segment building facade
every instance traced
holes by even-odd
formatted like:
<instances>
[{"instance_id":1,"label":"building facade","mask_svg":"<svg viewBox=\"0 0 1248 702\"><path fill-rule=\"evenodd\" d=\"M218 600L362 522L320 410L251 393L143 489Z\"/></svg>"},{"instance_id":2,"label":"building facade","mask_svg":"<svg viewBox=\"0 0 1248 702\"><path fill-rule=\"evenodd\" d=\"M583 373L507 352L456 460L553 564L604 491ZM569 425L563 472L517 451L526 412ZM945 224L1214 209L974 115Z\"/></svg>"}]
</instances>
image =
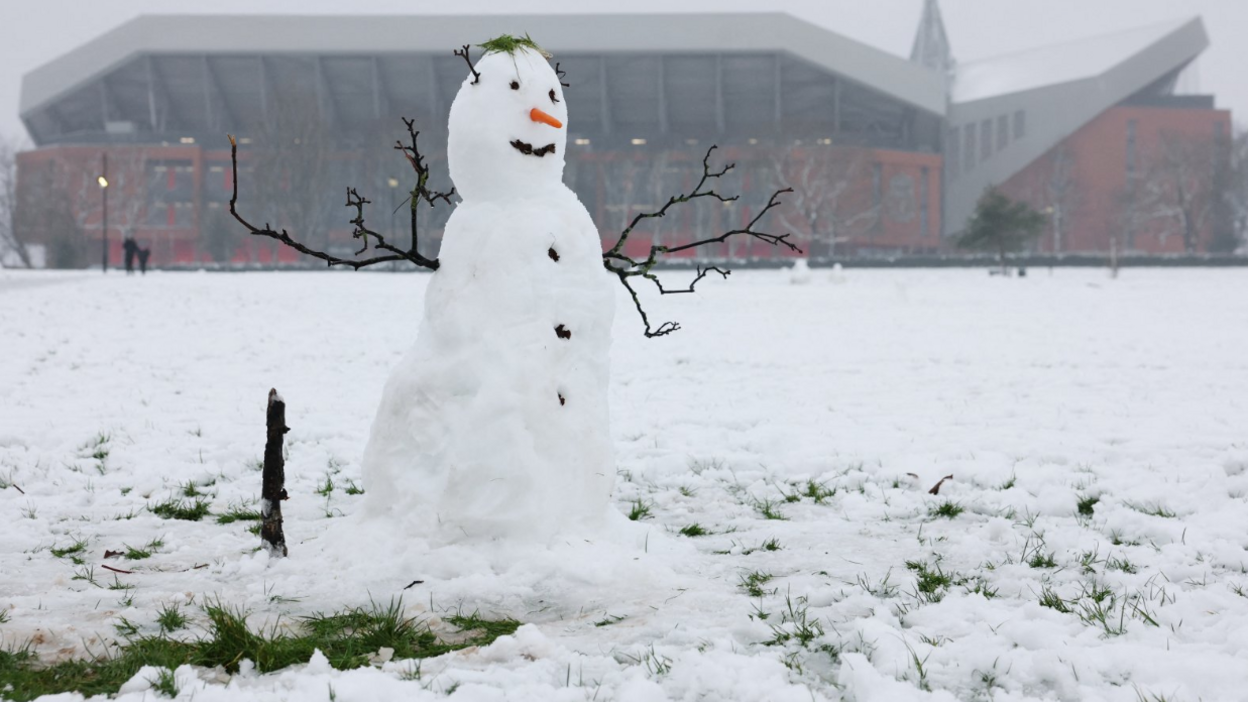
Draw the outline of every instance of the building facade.
<instances>
[{"instance_id":1,"label":"building facade","mask_svg":"<svg viewBox=\"0 0 1248 702\"><path fill-rule=\"evenodd\" d=\"M909 60L782 14L375 17L139 17L25 76L21 114L37 147L19 156L19 222L26 240L47 247L49 262L69 266L98 260L106 233L113 263L126 237L150 248L155 266L299 264L292 252L245 235L226 213L234 185L226 133L240 136L239 208L249 219L287 228L297 238L342 254L353 248L343 194L350 185L372 200L367 222L380 232L406 232L404 201L412 173L391 147L405 132L400 117L415 118L436 179L444 177L446 115L467 68L451 51L462 43L527 28L554 56L565 79L570 116L565 180L586 204L608 246L632 218L695 186L711 144L714 164L736 163L721 190L743 195L733 203L696 202L653 222L629 240L633 253L744 225L778 188L792 188L768 226L789 232L816 258L942 254L986 187L995 185L1052 213L1057 251L1104 251L1110 222L1122 231L1122 246L1148 252L1173 251L1174 212L1159 174L1161 135L1230 133L1229 116L1204 99L1175 98L1173 77L1208 45L1200 20L1147 30L1074 68L1055 70L1050 57L1012 57L962 66L955 62L935 0L927 1ZM734 240L695 255L738 262L789 254L757 242ZM1127 154L1105 152L1109 130L1133 130L1142 176L1104 166L1107 158L1122 166ZM1057 200L1040 185L1051 181L1054 162L1073 174L1080 206ZM421 212L422 250L433 255L450 208ZM1217 240L1215 216L1202 216L1182 250L1207 250ZM97 185L107 166L108 193Z\"/></svg>"}]
</instances>

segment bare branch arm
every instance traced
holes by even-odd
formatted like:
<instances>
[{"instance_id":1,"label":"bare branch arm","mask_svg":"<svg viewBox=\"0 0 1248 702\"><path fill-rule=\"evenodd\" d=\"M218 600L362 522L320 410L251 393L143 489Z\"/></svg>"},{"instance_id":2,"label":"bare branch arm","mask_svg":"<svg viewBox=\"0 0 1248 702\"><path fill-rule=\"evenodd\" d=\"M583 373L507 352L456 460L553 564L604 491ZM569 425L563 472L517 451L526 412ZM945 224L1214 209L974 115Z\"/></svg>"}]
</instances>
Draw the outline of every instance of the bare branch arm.
<instances>
[{"instance_id":1,"label":"bare branch arm","mask_svg":"<svg viewBox=\"0 0 1248 702\"><path fill-rule=\"evenodd\" d=\"M355 217L349 221L353 226L352 237L362 241L362 247L354 254L358 257L368 250L371 236L374 250L387 252L367 259L338 257L312 248L294 239L285 229L275 230L267 223L262 227L256 227L237 212L238 186L238 167L237 140L230 134L233 189L229 205L230 214L252 234L274 239L303 254L325 261L328 266L348 266L356 270L376 264L397 261L406 261L435 272L440 266L439 260L421 255L418 250L418 208L421 202L432 208L439 200L450 206L454 189L444 192L430 190L428 186L430 170L418 148L417 138L419 133L414 126L414 120L404 120L410 139L410 146L399 141L394 148L403 154L416 173L417 183L409 195L411 236L410 248L404 249L388 242L384 235L369 228L365 222L364 207L372 202L360 195L355 188L348 188L346 206L355 208Z\"/></svg>"},{"instance_id":2,"label":"bare branch arm","mask_svg":"<svg viewBox=\"0 0 1248 702\"><path fill-rule=\"evenodd\" d=\"M714 266L698 267L695 278L684 288L667 288L652 269L659 263L659 255L689 250L709 244L724 242L734 235L745 235L775 246L783 246L792 251L801 253L800 249L790 241L790 234L777 235L757 230L756 227L767 214L781 205L781 195L793 192L790 187L773 192L765 206L745 227L731 230L723 234L677 246L652 245L645 259L636 260L623 253L628 237L640 223L648 219L665 217L672 207L702 198L710 198L724 203L736 201L738 196L725 197L707 185L722 177L734 168L734 163L715 171L710 168L710 157L717 147L711 145L703 159L701 177L690 193L672 196L658 211L638 214L622 233L616 243L603 255L605 268L618 277L627 290L645 326L645 335L649 338L664 336L682 328L675 322L664 322L657 329L653 328L636 292L628 280L633 277L642 277L654 283L662 295L695 293L697 284L713 272L726 279L731 271Z\"/></svg>"},{"instance_id":3,"label":"bare branch arm","mask_svg":"<svg viewBox=\"0 0 1248 702\"><path fill-rule=\"evenodd\" d=\"M233 135L227 135L231 144L232 178L232 194L229 204L230 214L253 235L274 239L299 252L326 262L328 266L349 266L356 270L382 262L410 259L406 256L390 255L361 260L343 259L324 252L313 249L293 239L286 230L276 231L267 222L263 228L254 225L240 215L237 210L238 188L238 174L237 141Z\"/></svg>"}]
</instances>

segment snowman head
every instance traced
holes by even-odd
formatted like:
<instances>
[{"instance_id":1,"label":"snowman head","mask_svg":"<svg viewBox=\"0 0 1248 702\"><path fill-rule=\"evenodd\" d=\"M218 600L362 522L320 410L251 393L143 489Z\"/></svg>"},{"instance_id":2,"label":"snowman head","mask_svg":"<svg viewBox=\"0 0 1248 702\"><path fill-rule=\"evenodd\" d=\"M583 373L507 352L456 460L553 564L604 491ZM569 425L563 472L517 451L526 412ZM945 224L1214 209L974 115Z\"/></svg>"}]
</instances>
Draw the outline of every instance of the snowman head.
<instances>
[{"instance_id":1,"label":"snowman head","mask_svg":"<svg viewBox=\"0 0 1248 702\"><path fill-rule=\"evenodd\" d=\"M562 187L567 113L559 77L547 61L548 55L529 39L503 36L481 45L486 51L462 84L450 110L448 144L448 167L458 193L467 201L492 200L531 196Z\"/></svg>"}]
</instances>

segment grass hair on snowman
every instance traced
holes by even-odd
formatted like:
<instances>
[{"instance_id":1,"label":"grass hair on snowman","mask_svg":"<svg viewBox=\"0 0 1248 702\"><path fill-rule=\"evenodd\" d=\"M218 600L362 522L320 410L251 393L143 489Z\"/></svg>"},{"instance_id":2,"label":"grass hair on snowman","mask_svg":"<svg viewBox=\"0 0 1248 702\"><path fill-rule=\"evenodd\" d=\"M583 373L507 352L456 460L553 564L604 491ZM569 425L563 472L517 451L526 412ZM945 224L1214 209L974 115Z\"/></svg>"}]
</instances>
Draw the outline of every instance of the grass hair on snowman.
<instances>
[{"instance_id":1,"label":"grass hair on snowman","mask_svg":"<svg viewBox=\"0 0 1248 702\"><path fill-rule=\"evenodd\" d=\"M532 50L548 60L554 58L552 54L541 47L527 34L521 38L508 34L504 34L477 45L480 49L484 49L485 53L504 53L513 55L518 51L524 49Z\"/></svg>"}]
</instances>

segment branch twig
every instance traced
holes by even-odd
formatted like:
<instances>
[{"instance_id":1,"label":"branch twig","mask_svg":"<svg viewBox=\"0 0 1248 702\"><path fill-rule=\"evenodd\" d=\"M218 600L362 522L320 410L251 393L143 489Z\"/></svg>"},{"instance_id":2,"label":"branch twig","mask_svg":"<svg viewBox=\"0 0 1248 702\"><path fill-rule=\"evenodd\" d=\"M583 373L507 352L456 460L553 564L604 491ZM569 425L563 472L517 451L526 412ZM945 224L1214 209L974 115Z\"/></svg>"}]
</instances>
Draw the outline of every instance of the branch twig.
<instances>
[{"instance_id":1,"label":"branch twig","mask_svg":"<svg viewBox=\"0 0 1248 702\"><path fill-rule=\"evenodd\" d=\"M402 153L415 172L417 183L409 194L411 243L407 250L389 242L384 235L369 228L365 221L364 207L372 202L353 188L348 188L345 206L355 208L355 217L348 221L353 225L352 238L362 241L361 248L354 253L356 257L363 255L369 249L371 236L373 251L384 252L369 258L343 258L314 249L294 239L285 229L275 230L266 222L263 227L257 227L237 212L238 189L238 168L237 141L233 135L227 135L231 145L231 158L233 178L233 188L229 206L230 214L253 235L272 238L301 253L325 261L328 266L348 266L356 270L381 263L397 261L406 261L435 272L440 266L439 260L421 255L418 250L418 208L421 202L432 208L439 200L452 206L451 197L455 192L454 188L448 191L433 191L428 188L430 169L419 150L417 140L419 133L415 128L413 120L403 118L410 140L409 146L397 141L394 149Z\"/></svg>"},{"instance_id":2,"label":"branch twig","mask_svg":"<svg viewBox=\"0 0 1248 702\"><path fill-rule=\"evenodd\" d=\"M470 70L474 77L472 84L474 85L478 83L481 76L477 71L469 56L470 45L463 45L462 49L453 51L454 56L461 56L466 62Z\"/></svg>"},{"instance_id":3,"label":"branch twig","mask_svg":"<svg viewBox=\"0 0 1248 702\"><path fill-rule=\"evenodd\" d=\"M639 224L646 220L665 217L672 207L699 199L712 199L725 203L737 201L739 196L726 197L707 185L732 171L736 164L730 163L715 171L711 170L710 159L717 146L711 145L702 161L702 176L690 193L673 196L657 211L638 214L621 234L616 243L603 255L605 267L617 276L627 290L645 326L645 335L649 338L661 337L679 330L681 326L676 322L663 322L657 328L653 327L629 278L641 277L653 282L662 295L694 293L697 284L713 272L726 279L732 272L715 266L698 267L695 278L685 287L668 289L651 270L657 265L659 255L684 251L714 243L721 243L736 235L745 235L775 246L783 246L794 252L801 253L800 249L789 240L790 234L777 235L755 230L756 225L772 210L781 204L780 196L792 192L790 187L773 192L767 203L745 227L731 230L720 235L677 246L652 245L645 259L638 260L627 256L623 251L629 237Z\"/></svg>"}]
</instances>

